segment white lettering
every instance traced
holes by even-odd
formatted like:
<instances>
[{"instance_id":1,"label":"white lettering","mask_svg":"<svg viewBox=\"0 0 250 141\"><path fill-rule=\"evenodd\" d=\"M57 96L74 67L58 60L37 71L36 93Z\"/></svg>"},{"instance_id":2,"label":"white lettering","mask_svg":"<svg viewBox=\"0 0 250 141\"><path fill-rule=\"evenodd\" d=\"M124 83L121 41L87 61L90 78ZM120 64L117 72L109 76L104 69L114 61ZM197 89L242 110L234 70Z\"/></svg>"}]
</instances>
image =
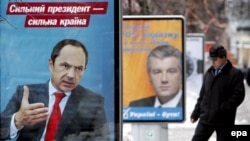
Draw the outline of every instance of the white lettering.
<instances>
[{"instance_id":1,"label":"white lettering","mask_svg":"<svg viewBox=\"0 0 250 141\"><path fill-rule=\"evenodd\" d=\"M48 9L48 13L54 13L52 14L59 13L83 13L90 12L91 6L66 6L60 7L56 6L56 7L49 6Z\"/></svg>"},{"instance_id":2,"label":"white lettering","mask_svg":"<svg viewBox=\"0 0 250 141\"><path fill-rule=\"evenodd\" d=\"M57 20L55 19L46 19L48 20L42 19L29 19L28 21L28 25L31 26L36 26L45 25L43 26L57 25Z\"/></svg>"},{"instance_id":3,"label":"white lettering","mask_svg":"<svg viewBox=\"0 0 250 141\"><path fill-rule=\"evenodd\" d=\"M86 25L87 21L86 19L80 19L76 17L73 19L61 19L59 24L65 26L65 27L75 25L83 25L81 26Z\"/></svg>"},{"instance_id":4,"label":"white lettering","mask_svg":"<svg viewBox=\"0 0 250 141\"><path fill-rule=\"evenodd\" d=\"M241 136L247 136L247 131L231 131L231 136L236 136L236 138L240 137Z\"/></svg>"},{"instance_id":5,"label":"white lettering","mask_svg":"<svg viewBox=\"0 0 250 141\"><path fill-rule=\"evenodd\" d=\"M175 113L163 112L162 113L162 117L165 118L179 117L180 116L180 112Z\"/></svg>"},{"instance_id":6,"label":"white lettering","mask_svg":"<svg viewBox=\"0 0 250 141\"><path fill-rule=\"evenodd\" d=\"M44 13L45 11L45 7L44 5L38 6L34 6L30 7L26 6L28 7L24 6L17 6L16 4L12 4L11 6L10 4L10 9L8 10L12 13Z\"/></svg>"},{"instance_id":7,"label":"white lettering","mask_svg":"<svg viewBox=\"0 0 250 141\"><path fill-rule=\"evenodd\" d=\"M154 112L148 112L140 113L134 112L130 112L130 117L134 117L140 119L138 118L149 117L155 117L156 113Z\"/></svg>"}]
</instances>

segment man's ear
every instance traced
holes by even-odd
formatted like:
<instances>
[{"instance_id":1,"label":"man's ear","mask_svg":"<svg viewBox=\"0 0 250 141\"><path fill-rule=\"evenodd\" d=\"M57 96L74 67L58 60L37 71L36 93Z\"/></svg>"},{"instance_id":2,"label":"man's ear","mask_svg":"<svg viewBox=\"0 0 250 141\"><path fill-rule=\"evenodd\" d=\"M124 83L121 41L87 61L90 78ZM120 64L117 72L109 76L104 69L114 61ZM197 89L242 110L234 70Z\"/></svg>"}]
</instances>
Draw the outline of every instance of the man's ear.
<instances>
[{"instance_id":1,"label":"man's ear","mask_svg":"<svg viewBox=\"0 0 250 141\"><path fill-rule=\"evenodd\" d=\"M48 59L49 68L52 73L53 66L54 67L53 61L50 57L50 59Z\"/></svg>"}]
</instances>

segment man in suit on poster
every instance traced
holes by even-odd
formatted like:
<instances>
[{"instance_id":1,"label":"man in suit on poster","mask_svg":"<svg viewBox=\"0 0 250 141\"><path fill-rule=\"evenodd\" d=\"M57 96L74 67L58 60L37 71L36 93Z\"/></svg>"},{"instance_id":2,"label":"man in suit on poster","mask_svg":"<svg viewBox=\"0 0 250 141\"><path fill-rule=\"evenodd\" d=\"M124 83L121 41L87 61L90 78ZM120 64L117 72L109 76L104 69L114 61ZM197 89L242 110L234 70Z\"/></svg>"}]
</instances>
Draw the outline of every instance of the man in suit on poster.
<instances>
[{"instance_id":1,"label":"man in suit on poster","mask_svg":"<svg viewBox=\"0 0 250 141\"><path fill-rule=\"evenodd\" d=\"M158 46L151 51L148 57L147 62L147 70L149 78L155 92L155 96L152 96L137 100L130 102L129 106L132 107L182 107L183 103L182 96L182 55L180 51L176 48L169 45L160 45L162 46Z\"/></svg>"},{"instance_id":2,"label":"man in suit on poster","mask_svg":"<svg viewBox=\"0 0 250 141\"><path fill-rule=\"evenodd\" d=\"M34 84L22 86L18 86L15 93L7 105L5 110L1 114L1 126L0 139L3 140L17 138L18 141L29 141L34 140L39 141L43 140L48 141L54 140L59 141L76 139L74 140L86 140L105 141L109 140L109 133L104 106L104 99L99 95L79 85L80 80L84 73L88 62L88 54L84 45L79 41L71 39L65 39L56 44L51 54L51 57L48 62L51 75L50 80L42 84ZM62 114L60 116L59 121L51 121L54 116L49 116L53 114L57 99L56 92L61 93L62 97L59 104L60 110ZM53 132L50 128L50 121L52 128L56 128ZM54 123L59 122L57 126Z\"/></svg>"}]
</instances>

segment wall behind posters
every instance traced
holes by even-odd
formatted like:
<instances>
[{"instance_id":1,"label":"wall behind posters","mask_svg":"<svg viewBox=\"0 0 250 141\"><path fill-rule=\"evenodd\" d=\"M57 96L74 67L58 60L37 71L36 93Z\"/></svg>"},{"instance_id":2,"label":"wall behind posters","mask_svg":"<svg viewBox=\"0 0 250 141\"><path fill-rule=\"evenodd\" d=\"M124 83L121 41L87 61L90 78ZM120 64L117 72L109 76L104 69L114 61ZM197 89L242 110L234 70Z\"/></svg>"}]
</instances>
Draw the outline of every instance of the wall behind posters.
<instances>
[{"instance_id":1,"label":"wall behind posters","mask_svg":"<svg viewBox=\"0 0 250 141\"><path fill-rule=\"evenodd\" d=\"M17 1L11 3L7 0L1 0L0 3L1 8L0 39L1 54L0 59L1 77L0 87L1 105L0 109L3 110L16 89L17 85L36 83L43 83L49 80L50 74L48 63L52 49L56 43L63 39L69 38L81 41L87 48L89 55L89 61L84 75L80 83L83 86L101 95L105 98L105 108L107 113L107 117L110 122L114 121L114 58L114 1L101 0L97 2L93 0L86 4L86 9L81 11L74 10L65 12L60 10L60 6L76 6L85 3L80 0L68 1L64 0L60 1L46 0L25 0L25 2ZM41 11L33 13L20 12L20 10L17 10L16 5L23 6L40 6L40 8L45 7L45 12L41 14ZM47 8L50 6L54 7L48 12ZM97 7L97 11L93 10ZM82 2L80 3L73 3L75 2Z\"/></svg>"}]
</instances>

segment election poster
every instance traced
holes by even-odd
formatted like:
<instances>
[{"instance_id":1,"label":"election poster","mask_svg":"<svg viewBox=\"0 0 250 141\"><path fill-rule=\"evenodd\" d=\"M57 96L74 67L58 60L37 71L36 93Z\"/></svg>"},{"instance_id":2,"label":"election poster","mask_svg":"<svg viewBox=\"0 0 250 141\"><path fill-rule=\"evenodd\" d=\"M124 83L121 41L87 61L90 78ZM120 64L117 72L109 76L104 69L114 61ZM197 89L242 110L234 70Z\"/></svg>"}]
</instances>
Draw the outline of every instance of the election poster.
<instances>
[{"instance_id":1,"label":"election poster","mask_svg":"<svg viewBox=\"0 0 250 141\"><path fill-rule=\"evenodd\" d=\"M200 91L203 80L204 68L204 58L205 42L205 38L204 34L200 33L190 33L186 34L186 49L185 47L186 55L186 91L193 96L198 97L199 95L199 91Z\"/></svg>"},{"instance_id":2,"label":"election poster","mask_svg":"<svg viewBox=\"0 0 250 141\"><path fill-rule=\"evenodd\" d=\"M36 85L45 84L46 88L45 92L48 96L52 86L56 89L63 85L68 100L62 113L62 117L65 123L61 122L58 128L63 137L74 137L80 140L83 140L98 134L95 128L100 127L103 122L108 131L106 135L111 141L119 140L120 108L120 80L119 76L120 70L119 66L120 54L120 28L121 24L120 7L119 1L111 0L24 0L0 0L0 7L0 89L1 131L1 139L9 138L9 129L5 128L3 123L8 122L4 116L12 116L19 110L20 98L24 97L25 91L24 85L28 86L29 90L28 102L34 102L32 85ZM66 46L83 46L87 49L76 53L82 53L86 57L78 57L69 50L65 52L69 60L63 61L59 64L64 71L57 69L56 63L61 55L64 47L62 43ZM48 119L31 126L32 131L26 128L26 124L18 131L17 135L10 138L14 140L22 137L24 132L30 131L31 134L36 131L46 128L48 123L49 117ZM48 99L42 101L39 94L36 101L42 103L46 106L51 107L52 103ZM85 96L91 96L99 98L100 102L94 99L80 99ZM45 130L37 135L41 140L45 135ZM58 45L63 47L59 52L52 49ZM56 53L54 63L51 58L53 50ZM19 85L21 88L20 97L12 97L19 92ZM78 97L73 99L73 94L75 97L77 92ZM56 87L56 81L60 81L58 85ZM8 109L11 104L13 109ZM49 109L48 114L53 110ZM12 103L16 103L15 108ZM85 121L86 117L90 121ZM100 108L101 110L94 110Z\"/></svg>"},{"instance_id":3,"label":"election poster","mask_svg":"<svg viewBox=\"0 0 250 141\"><path fill-rule=\"evenodd\" d=\"M184 120L184 115L185 77L184 57L185 39L185 35L184 18L181 16L161 16L155 15L153 16L123 16L122 39L122 67L123 86L122 84L123 92L123 121L128 122L180 122Z\"/></svg>"}]
</instances>

